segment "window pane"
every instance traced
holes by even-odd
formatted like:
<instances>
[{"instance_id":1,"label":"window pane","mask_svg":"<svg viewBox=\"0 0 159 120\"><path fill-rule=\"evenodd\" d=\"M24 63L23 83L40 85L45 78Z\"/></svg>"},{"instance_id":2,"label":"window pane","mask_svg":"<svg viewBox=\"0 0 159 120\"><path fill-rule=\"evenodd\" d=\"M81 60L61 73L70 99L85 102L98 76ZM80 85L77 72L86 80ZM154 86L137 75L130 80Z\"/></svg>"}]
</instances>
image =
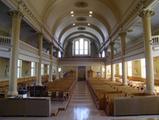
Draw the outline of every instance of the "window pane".
<instances>
[{"instance_id":1,"label":"window pane","mask_svg":"<svg viewBox=\"0 0 159 120\"><path fill-rule=\"evenodd\" d=\"M80 38L80 49L84 49L84 39L82 38Z\"/></svg>"},{"instance_id":2,"label":"window pane","mask_svg":"<svg viewBox=\"0 0 159 120\"><path fill-rule=\"evenodd\" d=\"M80 49L80 55L83 55L83 51L84 50Z\"/></svg>"},{"instance_id":3,"label":"window pane","mask_svg":"<svg viewBox=\"0 0 159 120\"><path fill-rule=\"evenodd\" d=\"M141 59L141 76L142 78L146 78L146 72L145 63L145 59L143 59L145 58Z\"/></svg>"},{"instance_id":4,"label":"window pane","mask_svg":"<svg viewBox=\"0 0 159 120\"><path fill-rule=\"evenodd\" d=\"M79 48L79 41L76 41L75 44L75 50L78 50Z\"/></svg>"},{"instance_id":5,"label":"window pane","mask_svg":"<svg viewBox=\"0 0 159 120\"><path fill-rule=\"evenodd\" d=\"M128 76L132 76L132 63L133 62L129 61L127 63L128 72Z\"/></svg>"},{"instance_id":6,"label":"window pane","mask_svg":"<svg viewBox=\"0 0 159 120\"><path fill-rule=\"evenodd\" d=\"M105 51L102 52L102 56L104 59L105 55Z\"/></svg>"},{"instance_id":7,"label":"window pane","mask_svg":"<svg viewBox=\"0 0 159 120\"><path fill-rule=\"evenodd\" d=\"M119 63L119 75L122 75L122 65L123 64Z\"/></svg>"},{"instance_id":8,"label":"window pane","mask_svg":"<svg viewBox=\"0 0 159 120\"><path fill-rule=\"evenodd\" d=\"M87 55L88 55L88 50L84 50L84 54Z\"/></svg>"},{"instance_id":9,"label":"window pane","mask_svg":"<svg viewBox=\"0 0 159 120\"><path fill-rule=\"evenodd\" d=\"M75 49L75 55L78 55L79 54L79 50L77 49Z\"/></svg>"},{"instance_id":10,"label":"window pane","mask_svg":"<svg viewBox=\"0 0 159 120\"><path fill-rule=\"evenodd\" d=\"M84 44L85 47L83 48L86 50L88 50L88 41L85 41Z\"/></svg>"}]
</instances>

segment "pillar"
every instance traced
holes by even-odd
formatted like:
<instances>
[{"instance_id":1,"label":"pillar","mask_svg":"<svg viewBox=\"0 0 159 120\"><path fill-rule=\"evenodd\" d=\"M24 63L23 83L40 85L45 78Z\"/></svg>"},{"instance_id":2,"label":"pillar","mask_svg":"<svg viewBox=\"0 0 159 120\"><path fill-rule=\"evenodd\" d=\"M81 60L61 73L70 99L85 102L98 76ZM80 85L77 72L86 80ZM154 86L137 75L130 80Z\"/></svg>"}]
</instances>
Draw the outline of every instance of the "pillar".
<instances>
[{"instance_id":1,"label":"pillar","mask_svg":"<svg viewBox=\"0 0 159 120\"><path fill-rule=\"evenodd\" d=\"M107 49L105 49L105 73L104 78L107 79L107 56L106 58Z\"/></svg>"},{"instance_id":2,"label":"pillar","mask_svg":"<svg viewBox=\"0 0 159 120\"><path fill-rule=\"evenodd\" d=\"M39 56L38 69L38 73L36 85L42 86L40 85L42 85L41 72L42 56L43 46L43 37L42 33L38 33L38 37L39 49Z\"/></svg>"},{"instance_id":3,"label":"pillar","mask_svg":"<svg viewBox=\"0 0 159 120\"><path fill-rule=\"evenodd\" d=\"M122 68L122 81L124 85L127 85L128 84L127 79L127 65L125 60L125 56L126 44L126 37L127 33L126 32L123 32L119 33L119 34L121 42L121 54Z\"/></svg>"},{"instance_id":4,"label":"pillar","mask_svg":"<svg viewBox=\"0 0 159 120\"><path fill-rule=\"evenodd\" d=\"M105 73L104 78L107 79L107 66L105 62Z\"/></svg>"},{"instance_id":5,"label":"pillar","mask_svg":"<svg viewBox=\"0 0 159 120\"><path fill-rule=\"evenodd\" d=\"M140 17L142 17L143 24L144 34L144 41L145 51L145 55L146 71L146 90L145 92L149 94L153 94L154 92L154 72L153 59L152 50L152 46L150 42L152 42L149 40L152 40L151 35L152 35L151 28L151 16L154 15L154 12L150 10L143 10L140 15Z\"/></svg>"},{"instance_id":6,"label":"pillar","mask_svg":"<svg viewBox=\"0 0 159 120\"><path fill-rule=\"evenodd\" d=\"M53 63L53 45L51 43L50 48L50 60L49 73L49 81L52 82L53 81L52 77L52 73L53 69L52 71Z\"/></svg>"},{"instance_id":7,"label":"pillar","mask_svg":"<svg viewBox=\"0 0 159 120\"><path fill-rule=\"evenodd\" d=\"M114 81L115 81L114 76L114 67L113 63L114 55L114 42L112 42L110 43L111 51L111 80Z\"/></svg>"},{"instance_id":8,"label":"pillar","mask_svg":"<svg viewBox=\"0 0 159 120\"><path fill-rule=\"evenodd\" d=\"M17 88L17 66L18 62L19 48L20 31L21 22L23 15L18 11L11 11L10 14L12 17L12 25L11 38L12 46L11 50L10 63L10 69L9 67L10 74L9 81L8 96L14 96L18 95Z\"/></svg>"}]
</instances>

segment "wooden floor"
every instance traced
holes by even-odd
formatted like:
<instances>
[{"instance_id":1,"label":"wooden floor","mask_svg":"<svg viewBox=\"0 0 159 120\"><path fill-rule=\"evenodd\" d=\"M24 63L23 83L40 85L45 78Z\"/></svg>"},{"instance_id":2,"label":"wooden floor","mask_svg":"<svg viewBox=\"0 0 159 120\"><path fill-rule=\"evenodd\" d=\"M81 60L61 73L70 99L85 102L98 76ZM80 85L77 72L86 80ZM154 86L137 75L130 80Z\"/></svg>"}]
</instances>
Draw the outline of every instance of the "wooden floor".
<instances>
[{"instance_id":1,"label":"wooden floor","mask_svg":"<svg viewBox=\"0 0 159 120\"><path fill-rule=\"evenodd\" d=\"M70 102L66 111L62 111L55 117L9 117L11 118L5 117L0 117L0 120L159 120L159 115L157 116L132 116L120 117L111 117L105 116L104 112L102 111L97 110L93 102L87 86L85 82L80 81L79 83L78 81L73 92L73 94Z\"/></svg>"}]
</instances>

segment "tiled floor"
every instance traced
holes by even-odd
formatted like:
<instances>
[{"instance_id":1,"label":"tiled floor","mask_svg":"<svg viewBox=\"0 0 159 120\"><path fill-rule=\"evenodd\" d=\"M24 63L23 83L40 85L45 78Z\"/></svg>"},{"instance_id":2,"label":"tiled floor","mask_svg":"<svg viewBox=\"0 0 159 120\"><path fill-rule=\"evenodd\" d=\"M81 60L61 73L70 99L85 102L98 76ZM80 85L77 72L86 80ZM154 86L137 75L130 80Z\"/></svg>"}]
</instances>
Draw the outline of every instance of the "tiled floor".
<instances>
[{"instance_id":1,"label":"tiled floor","mask_svg":"<svg viewBox=\"0 0 159 120\"><path fill-rule=\"evenodd\" d=\"M102 111L97 110L93 102L90 94L86 84L85 82L77 82L77 83L73 92L73 96L72 97L69 105L66 111L63 111L58 114L58 116L54 117L34 117L13 117L9 118L5 117L0 117L0 120L159 120L159 116L135 116L129 117L131 116L123 117L109 117L105 116L104 112Z\"/></svg>"}]
</instances>

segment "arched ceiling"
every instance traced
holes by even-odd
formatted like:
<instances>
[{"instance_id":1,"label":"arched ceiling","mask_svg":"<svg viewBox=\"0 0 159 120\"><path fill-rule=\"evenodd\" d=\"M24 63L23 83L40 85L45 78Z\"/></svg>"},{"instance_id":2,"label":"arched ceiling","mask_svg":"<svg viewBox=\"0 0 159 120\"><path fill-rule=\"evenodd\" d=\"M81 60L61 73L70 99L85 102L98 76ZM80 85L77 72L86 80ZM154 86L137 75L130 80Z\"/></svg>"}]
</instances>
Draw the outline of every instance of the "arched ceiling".
<instances>
[{"instance_id":1,"label":"arched ceiling","mask_svg":"<svg viewBox=\"0 0 159 120\"><path fill-rule=\"evenodd\" d=\"M78 36L83 35L87 37L99 41L97 42L98 46L108 39L109 35L112 31L113 28L119 23L121 19L132 5L134 2L134 0L23 0L26 4L32 11L36 16L37 14L37 18L42 21L44 25L53 35L55 39L56 40L63 46L69 39L75 37L73 36ZM91 17L89 15L89 11L92 11L93 13ZM79 30L79 26L84 28L84 30ZM74 17L71 16L71 11L75 12L73 13Z\"/></svg>"}]
</instances>

